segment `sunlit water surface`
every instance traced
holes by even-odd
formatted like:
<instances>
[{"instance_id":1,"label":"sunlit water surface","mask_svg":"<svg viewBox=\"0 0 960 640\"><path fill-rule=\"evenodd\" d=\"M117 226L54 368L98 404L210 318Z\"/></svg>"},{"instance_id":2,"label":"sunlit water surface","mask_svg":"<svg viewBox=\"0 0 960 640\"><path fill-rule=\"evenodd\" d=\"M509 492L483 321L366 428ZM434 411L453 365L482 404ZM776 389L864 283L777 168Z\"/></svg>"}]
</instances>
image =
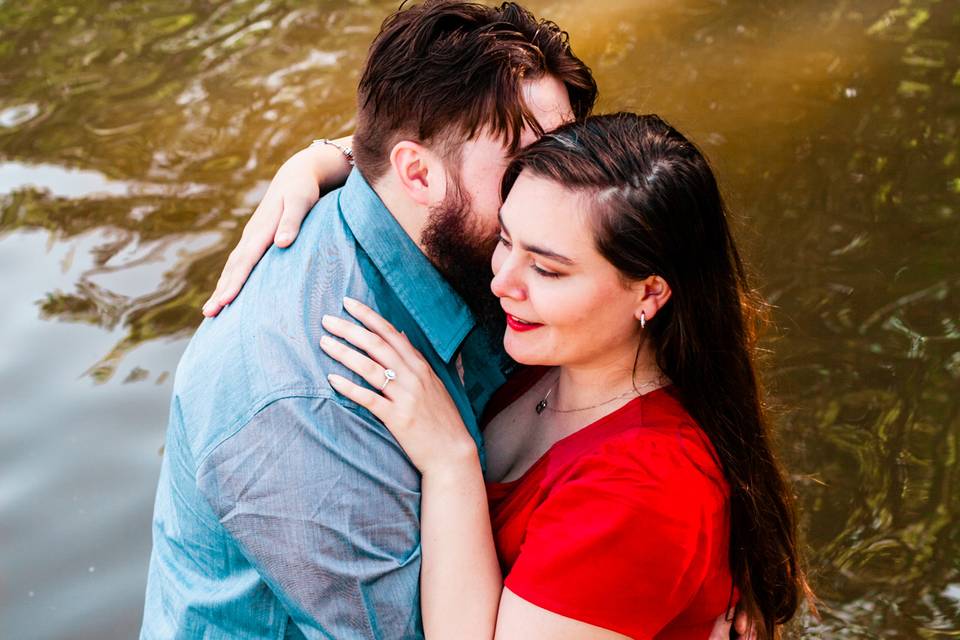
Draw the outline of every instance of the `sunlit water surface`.
<instances>
[{"instance_id":1,"label":"sunlit water surface","mask_svg":"<svg viewBox=\"0 0 960 640\"><path fill-rule=\"evenodd\" d=\"M394 2L119 2L0 1L0 638L130 638L138 629L150 542L150 518L173 370L230 247L279 162L311 139L351 131L353 91L366 46ZM569 29L575 49L594 69L602 90L601 110L656 111L701 143L717 168L757 283L775 309L766 379L778 407L779 444L798 491L813 584L821 600L821 622L805 616L791 630L795 636L833 638L944 638L960 636L960 444L960 224L960 2L942 0L661 0L535 1L529 7Z\"/></svg>"}]
</instances>

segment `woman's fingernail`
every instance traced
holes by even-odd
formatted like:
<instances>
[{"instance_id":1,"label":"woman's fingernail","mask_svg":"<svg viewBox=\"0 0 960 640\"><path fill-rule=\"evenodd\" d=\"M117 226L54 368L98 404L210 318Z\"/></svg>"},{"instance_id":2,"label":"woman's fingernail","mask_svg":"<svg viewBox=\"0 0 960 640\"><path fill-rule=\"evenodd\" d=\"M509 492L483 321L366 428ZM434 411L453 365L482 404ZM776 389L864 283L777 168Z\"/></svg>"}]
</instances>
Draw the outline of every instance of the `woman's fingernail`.
<instances>
[{"instance_id":1,"label":"woman's fingernail","mask_svg":"<svg viewBox=\"0 0 960 640\"><path fill-rule=\"evenodd\" d=\"M289 244L293 238L291 233L287 231L282 231L277 234L275 241L281 244Z\"/></svg>"},{"instance_id":2,"label":"woman's fingernail","mask_svg":"<svg viewBox=\"0 0 960 640\"><path fill-rule=\"evenodd\" d=\"M351 306L355 306L358 302L356 300L350 297L345 296L343 299L343 303L345 307Z\"/></svg>"}]
</instances>

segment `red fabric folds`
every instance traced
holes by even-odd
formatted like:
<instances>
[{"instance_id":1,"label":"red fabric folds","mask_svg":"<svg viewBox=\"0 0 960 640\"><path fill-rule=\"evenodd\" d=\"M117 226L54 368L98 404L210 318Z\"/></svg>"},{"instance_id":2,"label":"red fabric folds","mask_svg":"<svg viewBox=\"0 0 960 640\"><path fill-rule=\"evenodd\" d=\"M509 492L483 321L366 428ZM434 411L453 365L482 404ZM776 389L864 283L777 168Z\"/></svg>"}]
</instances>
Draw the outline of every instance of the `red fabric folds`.
<instances>
[{"instance_id":1,"label":"red fabric folds","mask_svg":"<svg viewBox=\"0 0 960 640\"><path fill-rule=\"evenodd\" d=\"M648 393L554 444L523 476L509 483L487 483L494 534L507 588L525 600L556 613L640 639L706 639L717 616L725 611L733 588L728 563L729 518L728 489L706 437L683 408L671 387ZM509 383L491 404L489 416L519 397L543 372L526 371Z\"/></svg>"}]
</instances>

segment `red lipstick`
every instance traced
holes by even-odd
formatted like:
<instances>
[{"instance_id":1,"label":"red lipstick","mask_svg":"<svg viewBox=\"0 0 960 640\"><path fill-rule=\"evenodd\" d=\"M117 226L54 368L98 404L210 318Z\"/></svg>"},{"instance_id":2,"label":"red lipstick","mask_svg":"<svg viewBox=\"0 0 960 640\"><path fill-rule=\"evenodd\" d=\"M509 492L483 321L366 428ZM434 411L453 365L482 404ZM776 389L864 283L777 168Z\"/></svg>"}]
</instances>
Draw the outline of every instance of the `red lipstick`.
<instances>
[{"instance_id":1,"label":"red lipstick","mask_svg":"<svg viewBox=\"0 0 960 640\"><path fill-rule=\"evenodd\" d=\"M529 323L521 321L509 314L507 314L507 323L510 329L519 332L529 331L543 326L541 323Z\"/></svg>"}]
</instances>

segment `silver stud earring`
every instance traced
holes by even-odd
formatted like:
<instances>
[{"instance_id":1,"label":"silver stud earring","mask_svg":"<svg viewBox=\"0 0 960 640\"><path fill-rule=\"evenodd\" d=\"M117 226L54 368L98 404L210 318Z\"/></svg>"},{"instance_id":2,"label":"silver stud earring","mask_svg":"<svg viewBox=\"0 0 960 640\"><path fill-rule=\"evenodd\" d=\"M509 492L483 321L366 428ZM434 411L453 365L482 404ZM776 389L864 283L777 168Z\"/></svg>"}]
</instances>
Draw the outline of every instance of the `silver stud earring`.
<instances>
[{"instance_id":1,"label":"silver stud earring","mask_svg":"<svg viewBox=\"0 0 960 640\"><path fill-rule=\"evenodd\" d=\"M646 322L645 313L644 311L641 311L640 319L641 329L645 329Z\"/></svg>"}]
</instances>

